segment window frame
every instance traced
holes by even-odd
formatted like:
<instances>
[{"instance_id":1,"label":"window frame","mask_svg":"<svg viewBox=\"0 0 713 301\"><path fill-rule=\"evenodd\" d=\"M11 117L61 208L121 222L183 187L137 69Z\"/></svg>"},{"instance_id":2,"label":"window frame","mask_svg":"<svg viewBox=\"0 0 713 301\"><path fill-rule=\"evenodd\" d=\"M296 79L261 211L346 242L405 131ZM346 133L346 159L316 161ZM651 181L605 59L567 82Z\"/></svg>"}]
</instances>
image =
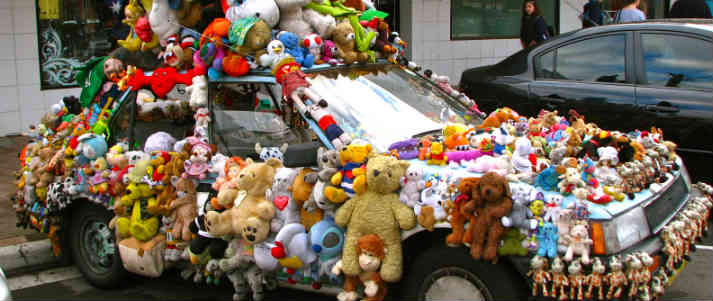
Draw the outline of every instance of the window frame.
<instances>
[{"instance_id":1,"label":"window frame","mask_svg":"<svg viewBox=\"0 0 713 301\"><path fill-rule=\"evenodd\" d=\"M617 30L615 31L605 32L587 36L578 37L558 43L549 45L540 49L539 48L535 54L533 54L530 63L532 67L532 81L552 81L561 82L582 83L597 84L616 85L633 86L635 85L634 66L633 58L634 52L634 38L633 32L625 30ZM592 39L621 34L625 36L625 71L625 82L606 82L588 81L565 79L543 78L537 78L536 61L550 52L569 45L570 45Z\"/></svg>"},{"instance_id":2,"label":"window frame","mask_svg":"<svg viewBox=\"0 0 713 301\"><path fill-rule=\"evenodd\" d=\"M706 89L694 88L689 88L669 87L649 84L646 74L646 68L644 60L642 38L642 34L658 34L658 35L686 37L701 40L713 44L713 40L708 37L688 32L669 30L661 30L645 29L635 31L633 37L634 41L635 75L634 83L638 86L643 88L670 89L680 91L692 91L709 92L713 91L713 88Z\"/></svg>"},{"instance_id":3,"label":"window frame","mask_svg":"<svg viewBox=\"0 0 713 301\"><path fill-rule=\"evenodd\" d=\"M518 39L520 39L520 35L518 34L514 36L500 36L496 37L480 36L454 37L453 32L454 9L453 0L449 0L450 2L449 29L449 40L452 41L484 40ZM559 35L560 31L560 0L554 0L554 20L553 24L548 24L548 26L552 26L554 35ZM494 0L495 3L500 0ZM520 13L520 19L522 16Z\"/></svg>"}]
</instances>

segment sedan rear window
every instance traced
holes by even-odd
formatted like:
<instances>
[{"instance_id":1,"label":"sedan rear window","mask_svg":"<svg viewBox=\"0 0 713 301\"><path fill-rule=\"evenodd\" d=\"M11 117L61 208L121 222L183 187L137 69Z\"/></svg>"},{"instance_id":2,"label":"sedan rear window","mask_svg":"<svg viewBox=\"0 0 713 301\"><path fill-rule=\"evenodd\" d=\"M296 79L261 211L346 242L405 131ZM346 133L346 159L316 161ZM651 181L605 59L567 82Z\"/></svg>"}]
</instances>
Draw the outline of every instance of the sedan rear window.
<instances>
[{"instance_id":1,"label":"sedan rear window","mask_svg":"<svg viewBox=\"0 0 713 301\"><path fill-rule=\"evenodd\" d=\"M600 82L619 83L626 82L625 71L625 59L626 37L623 33L592 38L565 45L535 58L535 76L539 79L554 79L593 82Z\"/></svg>"}]
</instances>

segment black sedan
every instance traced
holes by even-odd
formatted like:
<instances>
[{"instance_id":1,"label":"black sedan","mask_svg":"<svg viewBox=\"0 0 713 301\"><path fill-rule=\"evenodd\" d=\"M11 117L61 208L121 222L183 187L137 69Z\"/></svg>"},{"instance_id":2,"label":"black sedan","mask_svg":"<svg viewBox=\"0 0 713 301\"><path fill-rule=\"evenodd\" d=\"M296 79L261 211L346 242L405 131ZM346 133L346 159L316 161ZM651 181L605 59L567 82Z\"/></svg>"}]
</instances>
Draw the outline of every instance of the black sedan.
<instances>
[{"instance_id":1,"label":"black sedan","mask_svg":"<svg viewBox=\"0 0 713 301\"><path fill-rule=\"evenodd\" d=\"M587 122L594 122L602 128L626 131L637 129L649 129L653 126L661 128L665 136L678 144L679 150L695 180L711 181L713 166L713 23L709 20L660 20L638 23L599 26L566 33L534 47L524 49L494 65L469 69L462 73L460 86L466 94L477 100L480 108L487 112L502 106L508 106L527 116L535 116L541 109L558 110L561 114L573 109L585 116Z\"/></svg>"}]
</instances>

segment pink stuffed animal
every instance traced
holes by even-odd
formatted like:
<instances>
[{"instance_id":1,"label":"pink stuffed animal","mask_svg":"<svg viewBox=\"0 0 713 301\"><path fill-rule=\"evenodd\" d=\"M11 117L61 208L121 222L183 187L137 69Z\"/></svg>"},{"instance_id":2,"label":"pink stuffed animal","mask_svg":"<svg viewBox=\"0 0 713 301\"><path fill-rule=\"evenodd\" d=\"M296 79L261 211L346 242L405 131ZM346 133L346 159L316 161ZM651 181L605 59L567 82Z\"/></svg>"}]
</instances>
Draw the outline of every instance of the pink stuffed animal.
<instances>
[{"instance_id":1,"label":"pink stuffed animal","mask_svg":"<svg viewBox=\"0 0 713 301\"><path fill-rule=\"evenodd\" d=\"M478 158L474 161L469 161L462 163L466 166L468 171L473 172L484 173L492 171L504 176L509 173L510 167L510 158L506 156L496 157L485 155Z\"/></svg>"},{"instance_id":2,"label":"pink stuffed animal","mask_svg":"<svg viewBox=\"0 0 713 301\"><path fill-rule=\"evenodd\" d=\"M329 40L324 40L323 46L322 49L322 58L321 56L322 61L327 63L331 65L336 65L343 62L342 60L338 58L337 50L337 46L336 45L333 41Z\"/></svg>"}]
</instances>

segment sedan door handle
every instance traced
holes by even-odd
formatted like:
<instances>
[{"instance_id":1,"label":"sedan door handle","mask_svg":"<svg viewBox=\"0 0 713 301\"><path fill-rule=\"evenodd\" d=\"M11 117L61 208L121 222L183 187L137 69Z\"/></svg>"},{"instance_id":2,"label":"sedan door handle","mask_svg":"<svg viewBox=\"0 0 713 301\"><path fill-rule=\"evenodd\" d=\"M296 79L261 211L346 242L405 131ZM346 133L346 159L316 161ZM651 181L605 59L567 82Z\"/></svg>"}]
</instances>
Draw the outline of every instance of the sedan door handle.
<instances>
[{"instance_id":1,"label":"sedan door handle","mask_svg":"<svg viewBox=\"0 0 713 301\"><path fill-rule=\"evenodd\" d=\"M648 105L645 107L647 111L649 111L663 113L675 113L680 111L681 110L677 107L669 105Z\"/></svg>"}]
</instances>

